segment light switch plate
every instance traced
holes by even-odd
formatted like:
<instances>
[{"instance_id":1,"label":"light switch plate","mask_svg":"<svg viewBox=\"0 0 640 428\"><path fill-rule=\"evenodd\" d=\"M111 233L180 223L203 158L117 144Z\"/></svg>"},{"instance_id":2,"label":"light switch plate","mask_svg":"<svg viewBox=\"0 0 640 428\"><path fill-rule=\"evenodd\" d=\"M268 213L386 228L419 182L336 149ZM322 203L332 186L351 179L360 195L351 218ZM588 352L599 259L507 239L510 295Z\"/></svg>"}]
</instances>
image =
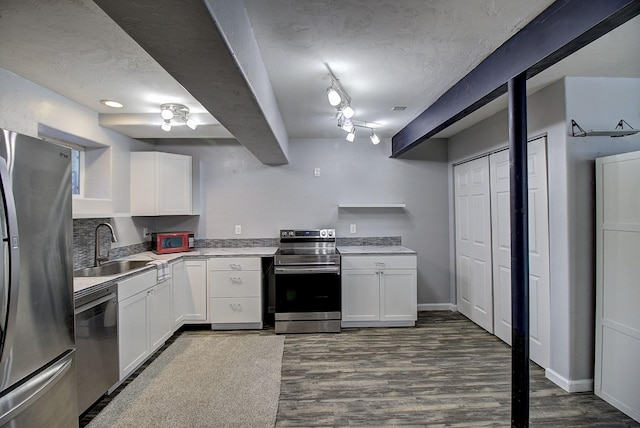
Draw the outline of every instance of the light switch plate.
<instances>
[{"instance_id":1,"label":"light switch plate","mask_svg":"<svg viewBox=\"0 0 640 428\"><path fill-rule=\"evenodd\" d=\"M352 233L352 234L356 233L356 224L350 224L350 233Z\"/></svg>"},{"instance_id":2,"label":"light switch plate","mask_svg":"<svg viewBox=\"0 0 640 428\"><path fill-rule=\"evenodd\" d=\"M235 234L239 235L243 232L242 231L241 225L235 225Z\"/></svg>"},{"instance_id":3,"label":"light switch plate","mask_svg":"<svg viewBox=\"0 0 640 428\"><path fill-rule=\"evenodd\" d=\"M319 177L320 175L320 168L315 168L314 171L314 176Z\"/></svg>"}]
</instances>

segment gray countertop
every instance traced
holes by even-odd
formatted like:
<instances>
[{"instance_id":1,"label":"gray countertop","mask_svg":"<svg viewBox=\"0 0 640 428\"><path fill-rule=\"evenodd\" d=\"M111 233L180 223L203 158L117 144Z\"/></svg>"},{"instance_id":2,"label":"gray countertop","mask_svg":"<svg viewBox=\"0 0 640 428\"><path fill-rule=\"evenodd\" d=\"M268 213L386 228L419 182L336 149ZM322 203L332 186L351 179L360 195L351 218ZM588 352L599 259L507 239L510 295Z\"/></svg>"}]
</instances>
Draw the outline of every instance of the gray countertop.
<instances>
[{"instance_id":1,"label":"gray countertop","mask_svg":"<svg viewBox=\"0 0 640 428\"><path fill-rule=\"evenodd\" d=\"M245 247L229 248L201 248L195 251L160 255L149 252L140 253L124 258L130 260L164 260L170 263L182 259L212 257L269 257L274 255L279 247ZM100 277L82 277L74 278L74 297L79 297L127 278L149 270L156 269L152 264L122 274ZM402 246L340 246L336 248L342 256L354 255L416 255L415 251Z\"/></svg>"},{"instance_id":2,"label":"gray countertop","mask_svg":"<svg viewBox=\"0 0 640 428\"><path fill-rule=\"evenodd\" d=\"M415 255L416 251L410 249L402 246L340 246L336 248L342 256L348 255Z\"/></svg>"},{"instance_id":3,"label":"gray countertop","mask_svg":"<svg viewBox=\"0 0 640 428\"><path fill-rule=\"evenodd\" d=\"M170 263L182 259L209 257L266 257L274 255L279 247L241 247L237 248L201 248L196 251L168 254L159 255L149 251L123 258L127 260L164 260ZM122 274L99 277L80 277L74 278L74 296L79 297L93 291L116 283L121 280L149 270L156 269L155 265L148 265Z\"/></svg>"}]
</instances>

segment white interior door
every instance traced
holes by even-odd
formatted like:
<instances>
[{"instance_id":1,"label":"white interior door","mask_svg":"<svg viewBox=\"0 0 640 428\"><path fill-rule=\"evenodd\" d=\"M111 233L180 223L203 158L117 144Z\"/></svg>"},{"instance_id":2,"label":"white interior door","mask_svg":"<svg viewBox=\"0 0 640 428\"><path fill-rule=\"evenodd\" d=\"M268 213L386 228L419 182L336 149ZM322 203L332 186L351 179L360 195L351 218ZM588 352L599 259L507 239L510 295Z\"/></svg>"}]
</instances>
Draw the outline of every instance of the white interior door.
<instances>
[{"instance_id":1,"label":"white interior door","mask_svg":"<svg viewBox=\"0 0 640 428\"><path fill-rule=\"evenodd\" d=\"M454 190L455 208L457 305L460 312L489 332L493 332L492 268L491 257L491 234L489 176L489 162L487 156L454 167L455 186Z\"/></svg>"},{"instance_id":2,"label":"white interior door","mask_svg":"<svg viewBox=\"0 0 640 428\"><path fill-rule=\"evenodd\" d=\"M550 354L549 271L548 204L546 154L546 137L528 142L529 265L530 273L529 281L530 305L530 358L543 367L549 367ZM506 150L490 155L492 244L494 316L495 335L511 345L511 303L510 204L509 151Z\"/></svg>"},{"instance_id":3,"label":"white interior door","mask_svg":"<svg viewBox=\"0 0 640 428\"><path fill-rule=\"evenodd\" d=\"M638 306L640 299L640 201L640 151L598 159L596 163L596 215L597 219L596 262L596 328L594 393L635 419L640 422L640 313Z\"/></svg>"}]
</instances>

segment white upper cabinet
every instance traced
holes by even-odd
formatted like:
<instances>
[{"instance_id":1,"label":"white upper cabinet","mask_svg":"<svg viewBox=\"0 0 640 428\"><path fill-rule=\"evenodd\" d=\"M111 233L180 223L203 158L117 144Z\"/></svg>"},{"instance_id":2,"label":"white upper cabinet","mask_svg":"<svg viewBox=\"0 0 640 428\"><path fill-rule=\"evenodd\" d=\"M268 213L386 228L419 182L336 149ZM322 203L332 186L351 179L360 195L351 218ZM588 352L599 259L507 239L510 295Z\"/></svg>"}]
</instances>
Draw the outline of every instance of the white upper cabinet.
<instances>
[{"instance_id":1,"label":"white upper cabinet","mask_svg":"<svg viewBox=\"0 0 640 428\"><path fill-rule=\"evenodd\" d=\"M183 215L189 215L194 214L192 204L192 160L190 156L158 152L131 152L131 172L130 177L131 188L130 205L131 215L138 216Z\"/></svg>"}]
</instances>

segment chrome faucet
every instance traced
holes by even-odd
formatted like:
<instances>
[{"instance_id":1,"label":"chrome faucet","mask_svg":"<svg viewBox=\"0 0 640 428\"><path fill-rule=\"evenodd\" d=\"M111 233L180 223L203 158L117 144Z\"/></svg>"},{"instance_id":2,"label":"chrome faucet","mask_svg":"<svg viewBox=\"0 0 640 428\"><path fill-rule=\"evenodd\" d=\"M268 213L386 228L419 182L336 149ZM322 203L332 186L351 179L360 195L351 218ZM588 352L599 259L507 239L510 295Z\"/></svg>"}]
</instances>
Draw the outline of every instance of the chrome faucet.
<instances>
[{"instance_id":1,"label":"chrome faucet","mask_svg":"<svg viewBox=\"0 0 640 428\"><path fill-rule=\"evenodd\" d=\"M101 257L99 253L100 249L99 244L99 234L98 234L100 226L106 226L110 229L111 235L111 242L116 243L117 239L113 228L110 223L103 222L103 223L98 224L95 230L95 255L94 266L96 267L100 266L100 263L109 260L109 249L106 256Z\"/></svg>"}]
</instances>

